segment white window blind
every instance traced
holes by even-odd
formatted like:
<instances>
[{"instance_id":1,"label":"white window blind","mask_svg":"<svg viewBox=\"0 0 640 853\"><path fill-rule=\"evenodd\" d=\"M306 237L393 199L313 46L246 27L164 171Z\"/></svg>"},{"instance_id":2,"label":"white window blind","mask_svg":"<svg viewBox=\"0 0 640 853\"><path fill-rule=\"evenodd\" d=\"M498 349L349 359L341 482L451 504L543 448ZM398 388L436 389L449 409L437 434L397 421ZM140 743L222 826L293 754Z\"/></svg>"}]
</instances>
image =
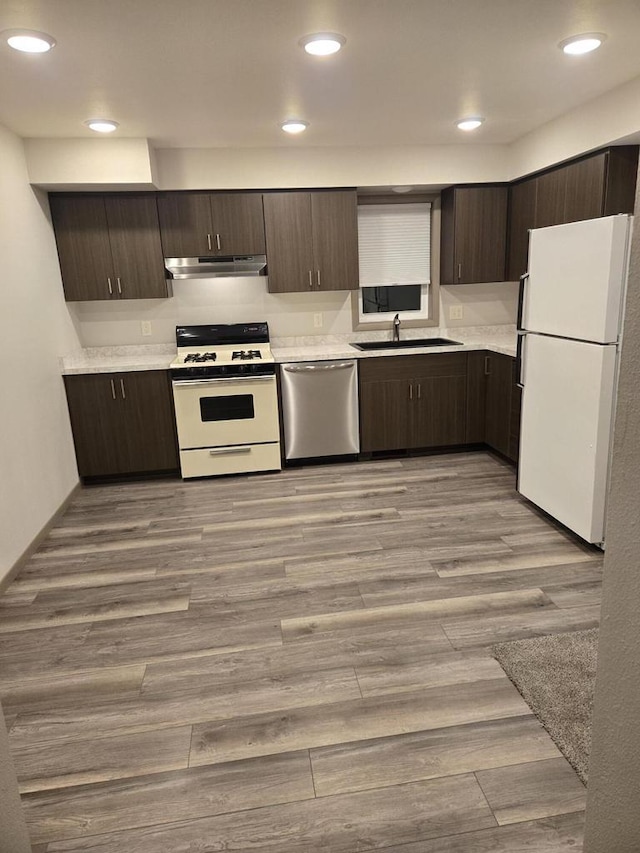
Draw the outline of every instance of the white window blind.
<instances>
[{"instance_id":1,"label":"white window blind","mask_svg":"<svg viewBox=\"0 0 640 853\"><path fill-rule=\"evenodd\" d=\"M358 206L358 230L360 287L402 284L430 284L430 241L431 203L420 203L373 204Z\"/></svg>"}]
</instances>

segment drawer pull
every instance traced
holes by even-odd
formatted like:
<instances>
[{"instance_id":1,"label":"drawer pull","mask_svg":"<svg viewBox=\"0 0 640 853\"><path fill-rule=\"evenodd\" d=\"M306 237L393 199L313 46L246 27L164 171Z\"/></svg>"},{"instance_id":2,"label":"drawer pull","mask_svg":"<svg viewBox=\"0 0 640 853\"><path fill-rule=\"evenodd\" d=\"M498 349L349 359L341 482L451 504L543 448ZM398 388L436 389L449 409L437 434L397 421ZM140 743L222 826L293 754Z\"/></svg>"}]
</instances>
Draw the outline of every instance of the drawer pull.
<instances>
[{"instance_id":1,"label":"drawer pull","mask_svg":"<svg viewBox=\"0 0 640 853\"><path fill-rule=\"evenodd\" d=\"M209 456L229 455L242 454L247 454L251 452L251 447L243 446L245 447L237 447L221 448L209 449Z\"/></svg>"}]
</instances>

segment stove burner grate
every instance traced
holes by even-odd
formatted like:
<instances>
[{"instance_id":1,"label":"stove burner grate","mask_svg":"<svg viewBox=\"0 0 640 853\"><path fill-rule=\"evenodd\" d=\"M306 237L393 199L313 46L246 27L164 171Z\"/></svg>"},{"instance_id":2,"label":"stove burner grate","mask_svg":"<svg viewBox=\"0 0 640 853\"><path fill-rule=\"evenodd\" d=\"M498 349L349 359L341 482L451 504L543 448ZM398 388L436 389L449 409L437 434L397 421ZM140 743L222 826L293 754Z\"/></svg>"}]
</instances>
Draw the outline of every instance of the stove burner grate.
<instances>
[{"instance_id":1,"label":"stove burner grate","mask_svg":"<svg viewBox=\"0 0 640 853\"><path fill-rule=\"evenodd\" d=\"M238 351L232 351L232 360L247 360L260 359L262 356L260 350L242 350Z\"/></svg>"},{"instance_id":2,"label":"stove burner grate","mask_svg":"<svg viewBox=\"0 0 640 853\"><path fill-rule=\"evenodd\" d=\"M216 352L205 352L203 353L192 353L185 356L184 363L200 363L214 361L216 360Z\"/></svg>"}]
</instances>

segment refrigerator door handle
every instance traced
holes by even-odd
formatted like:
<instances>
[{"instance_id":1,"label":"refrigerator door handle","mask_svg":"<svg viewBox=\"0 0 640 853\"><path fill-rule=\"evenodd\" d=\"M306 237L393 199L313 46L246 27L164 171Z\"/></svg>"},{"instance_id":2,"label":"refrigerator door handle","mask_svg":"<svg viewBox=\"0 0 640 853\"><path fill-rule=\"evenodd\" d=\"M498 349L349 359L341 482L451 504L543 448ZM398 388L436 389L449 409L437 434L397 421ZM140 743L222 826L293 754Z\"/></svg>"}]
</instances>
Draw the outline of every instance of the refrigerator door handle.
<instances>
[{"instance_id":1,"label":"refrigerator door handle","mask_svg":"<svg viewBox=\"0 0 640 853\"><path fill-rule=\"evenodd\" d=\"M523 331L523 325L522 327L523 318L525 295L525 284L529 277L529 272L525 272L520 278L520 283L518 304L517 317L517 331L519 332Z\"/></svg>"},{"instance_id":2,"label":"refrigerator door handle","mask_svg":"<svg viewBox=\"0 0 640 853\"><path fill-rule=\"evenodd\" d=\"M520 389L524 389L523 374L523 363L522 352L525 336L526 335L519 330L517 334L516 363L516 367L517 385Z\"/></svg>"}]
</instances>

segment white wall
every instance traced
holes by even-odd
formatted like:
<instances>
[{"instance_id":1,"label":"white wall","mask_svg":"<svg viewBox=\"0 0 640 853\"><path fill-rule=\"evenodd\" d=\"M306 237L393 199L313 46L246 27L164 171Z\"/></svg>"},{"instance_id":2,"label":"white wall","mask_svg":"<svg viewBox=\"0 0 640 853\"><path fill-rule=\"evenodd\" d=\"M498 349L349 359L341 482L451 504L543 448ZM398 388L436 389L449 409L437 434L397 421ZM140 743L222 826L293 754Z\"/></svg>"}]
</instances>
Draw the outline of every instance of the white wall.
<instances>
[{"instance_id":1,"label":"white wall","mask_svg":"<svg viewBox=\"0 0 640 853\"><path fill-rule=\"evenodd\" d=\"M63 385L58 362L59 355L78 347L78 340L63 298L57 256L44 193L36 193L29 185L22 141L7 129L0 127L0 256L3 264L0 303L4 368L0 375L1 416L0 424L0 580L4 576L68 495L77 481L77 472Z\"/></svg>"},{"instance_id":2,"label":"white wall","mask_svg":"<svg viewBox=\"0 0 640 853\"><path fill-rule=\"evenodd\" d=\"M616 142L640 142L640 78L636 78L606 94L591 101L551 121L528 134L510 146L512 179L547 167Z\"/></svg>"},{"instance_id":3,"label":"white wall","mask_svg":"<svg viewBox=\"0 0 640 853\"><path fill-rule=\"evenodd\" d=\"M175 343L175 325L186 324L267 320L272 338L319 335L345 335L353 332L350 292L269 294L265 277L182 280L173 282L174 295L171 299L89 303L77 303L71 307L83 346L139 345L144 344ZM441 312L441 326L497 325L516 322L517 284L503 283L440 288L446 314ZM453 303L464 304L464 318L459 321L449 321L447 306ZM142 337L140 324L144 319L152 322L152 336ZM319 328L313 324L317 313L322 313L323 326Z\"/></svg>"},{"instance_id":4,"label":"white wall","mask_svg":"<svg viewBox=\"0 0 640 853\"><path fill-rule=\"evenodd\" d=\"M386 147L380 146L341 148L284 147L269 149L158 149L156 155L158 182L161 189L234 188L279 188L344 186L365 187L412 185L444 186L454 183L503 181L509 180L510 164L508 145L457 144L446 146L420 146Z\"/></svg>"},{"instance_id":5,"label":"white wall","mask_svg":"<svg viewBox=\"0 0 640 853\"><path fill-rule=\"evenodd\" d=\"M156 179L154 154L147 139L126 138L52 139L24 139L29 178L32 184L46 188L73 189L84 185L96 189L131 190L139 188L153 189Z\"/></svg>"}]
</instances>

